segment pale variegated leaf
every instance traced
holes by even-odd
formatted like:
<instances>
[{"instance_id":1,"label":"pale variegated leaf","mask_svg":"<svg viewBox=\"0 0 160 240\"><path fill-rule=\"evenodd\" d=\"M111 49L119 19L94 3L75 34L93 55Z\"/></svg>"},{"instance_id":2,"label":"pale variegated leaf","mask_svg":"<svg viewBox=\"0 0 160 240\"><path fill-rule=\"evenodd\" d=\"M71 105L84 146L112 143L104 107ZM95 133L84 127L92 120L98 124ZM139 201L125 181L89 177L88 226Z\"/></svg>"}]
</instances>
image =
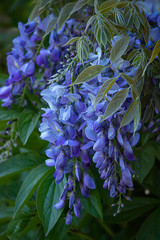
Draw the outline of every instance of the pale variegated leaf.
<instances>
[{"instance_id":1,"label":"pale variegated leaf","mask_svg":"<svg viewBox=\"0 0 160 240\"><path fill-rule=\"evenodd\" d=\"M94 78L103 71L104 71L106 67L101 65L94 65L92 66L91 66L82 71L75 81L75 82L72 83L72 85L74 85L86 82L92 80Z\"/></svg>"},{"instance_id":2,"label":"pale variegated leaf","mask_svg":"<svg viewBox=\"0 0 160 240\"><path fill-rule=\"evenodd\" d=\"M116 93L112 99L109 103L102 118L102 122L103 121L106 119L107 119L119 110L122 105L126 99L129 91L129 88L125 88L127 89L124 89Z\"/></svg>"},{"instance_id":3,"label":"pale variegated leaf","mask_svg":"<svg viewBox=\"0 0 160 240\"><path fill-rule=\"evenodd\" d=\"M129 39L128 35L123 37L115 43L111 50L110 57L112 63L118 60L125 52L126 51L129 44Z\"/></svg>"},{"instance_id":4,"label":"pale variegated leaf","mask_svg":"<svg viewBox=\"0 0 160 240\"><path fill-rule=\"evenodd\" d=\"M103 84L100 89L96 97L94 105L97 105L104 97L107 93L112 87L113 85L116 81L118 77L114 78L112 78L103 83Z\"/></svg>"}]
</instances>

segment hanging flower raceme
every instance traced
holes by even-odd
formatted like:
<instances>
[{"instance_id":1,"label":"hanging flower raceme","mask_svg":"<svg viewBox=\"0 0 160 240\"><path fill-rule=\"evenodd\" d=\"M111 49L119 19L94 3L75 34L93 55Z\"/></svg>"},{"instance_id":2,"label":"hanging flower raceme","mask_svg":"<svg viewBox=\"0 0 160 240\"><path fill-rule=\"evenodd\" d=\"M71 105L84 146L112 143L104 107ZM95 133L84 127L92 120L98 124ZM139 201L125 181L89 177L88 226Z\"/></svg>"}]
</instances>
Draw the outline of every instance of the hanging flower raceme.
<instances>
[{"instance_id":1,"label":"hanging flower raceme","mask_svg":"<svg viewBox=\"0 0 160 240\"><path fill-rule=\"evenodd\" d=\"M26 84L32 93L35 88L37 93L46 87L49 79L60 67L61 65L59 62L64 60L64 57L66 53L66 47L63 47L64 43L66 43L68 39L69 34L67 29L71 29L70 30L74 36L73 24L75 24L74 20L68 20L66 24L67 28L66 29L65 25L61 31L54 30L50 33L48 46L45 48L40 45L43 41L44 36L48 25L55 15L50 15L42 20L39 18L26 24L19 22L18 27L20 35L13 40L13 46L12 51L8 53L7 62L9 77L6 81L6 86L0 87L0 97L3 101L2 106L6 106L9 107L15 100L15 96L20 96ZM38 71L36 70L38 65Z\"/></svg>"},{"instance_id":2,"label":"hanging flower raceme","mask_svg":"<svg viewBox=\"0 0 160 240\"><path fill-rule=\"evenodd\" d=\"M129 91L127 98L119 110L109 118L103 121L102 118L108 105L107 101L103 99L95 106L94 102L97 94L104 82L110 78L106 77L114 70L108 68L105 72L87 83L83 83L80 87L75 85L71 93L70 80L66 81L61 81L61 84L55 83L50 85L49 89L43 90L41 94L43 98L48 104L50 108L43 109L45 112L42 119L42 123L40 127L41 138L50 142L50 148L45 152L49 159L46 160L46 166L55 167L54 179L58 185L63 179L66 173L68 180L60 197L59 202L55 204L55 208L61 209L68 200L69 210L66 219L66 223L69 224L72 222L72 211L78 217L80 217L80 208L81 210L80 197L78 194L78 189L80 190L82 197L88 198L90 191L96 187L94 180L87 171L93 164L97 168L101 178L104 182L103 187L109 189L111 198L122 195L129 200L131 199L127 196L127 190L133 190L132 173L136 173L132 170L130 162L136 160L132 147L138 143L140 136L138 132L134 133L134 129L133 122L121 128L121 122L126 110L132 101L131 92ZM128 86L125 80L121 77L116 75L117 80L110 90L108 91L107 96L111 102L115 94ZM109 60L100 60L101 56L101 50L97 49L99 55L98 59L90 63L93 65L98 63L103 64L108 64ZM130 64L126 63L119 71L127 72L128 67L130 70ZM70 71L69 75L72 76Z\"/></svg>"},{"instance_id":3,"label":"hanging flower raceme","mask_svg":"<svg viewBox=\"0 0 160 240\"><path fill-rule=\"evenodd\" d=\"M71 211L73 210L74 214L78 217L80 217L81 204L80 199L77 192L77 188L81 189L81 194L85 197L89 197L90 190L95 188L95 184L94 181L87 171L91 164L91 159L88 151L82 150L81 145L81 138L84 138L84 134L82 126L84 122L82 118L83 114L86 110L86 104L82 100L82 95L79 93L69 93L70 89L64 85L52 84L49 89L43 90L41 94L43 98L48 104L50 108L44 109L45 113L41 116L43 116L41 126L40 125L41 138L50 142L50 148L45 152L49 159L46 160L46 166L56 167L55 168L54 176L56 184L60 183L63 179L65 174L67 174L68 178L67 184L66 184L57 204L55 204L55 208L59 209L62 208L67 200L67 197L69 197L69 211L67 214L66 222L67 224L71 223L72 219Z\"/></svg>"}]
</instances>

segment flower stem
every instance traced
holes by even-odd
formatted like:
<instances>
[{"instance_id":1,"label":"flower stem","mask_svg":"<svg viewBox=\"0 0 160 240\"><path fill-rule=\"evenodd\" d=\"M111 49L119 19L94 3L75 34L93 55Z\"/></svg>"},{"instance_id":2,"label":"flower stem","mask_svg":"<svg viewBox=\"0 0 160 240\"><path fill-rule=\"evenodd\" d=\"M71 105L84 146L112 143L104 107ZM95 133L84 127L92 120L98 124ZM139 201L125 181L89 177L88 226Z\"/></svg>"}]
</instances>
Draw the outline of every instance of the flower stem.
<instances>
[{"instance_id":1,"label":"flower stem","mask_svg":"<svg viewBox=\"0 0 160 240\"><path fill-rule=\"evenodd\" d=\"M76 230L69 230L69 233L82 237L85 239L92 240L94 240L92 237L86 234Z\"/></svg>"},{"instance_id":2,"label":"flower stem","mask_svg":"<svg viewBox=\"0 0 160 240\"><path fill-rule=\"evenodd\" d=\"M25 87L24 87L22 95L20 102L20 106L22 106L24 99L25 95L28 85L28 79L27 77L26 82Z\"/></svg>"},{"instance_id":3,"label":"flower stem","mask_svg":"<svg viewBox=\"0 0 160 240\"><path fill-rule=\"evenodd\" d=\"M98 221L104 230L112 237L114 236L114 232L112 230L107 224L102 221L98 219Z\"/></svg>"}]
</instances>

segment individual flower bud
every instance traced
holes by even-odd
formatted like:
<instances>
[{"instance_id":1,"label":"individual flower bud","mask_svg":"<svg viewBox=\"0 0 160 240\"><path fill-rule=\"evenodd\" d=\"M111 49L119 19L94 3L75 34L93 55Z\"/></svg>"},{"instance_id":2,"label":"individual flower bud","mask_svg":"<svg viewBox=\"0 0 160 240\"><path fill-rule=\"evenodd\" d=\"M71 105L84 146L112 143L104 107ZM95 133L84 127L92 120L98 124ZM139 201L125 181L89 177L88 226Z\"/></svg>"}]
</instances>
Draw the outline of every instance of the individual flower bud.
<instances>
[{"instance_id":1,"label":"individual flower bud","mask_svg":"<svg viewBox=\"0 0 160 240\"><path fill-rule=\"evenodd\" d=\"M129 142L125 139L124 142L124 155L127 159L131 161L134 160L134 156L132 148Z\"/></svg>"},{"instance_id":2,"label":"individual flower bud","mask_svg":"<svg viewBox=\"0 0 160 240\"><path fill-rule=\"evenodd\" d=\"M10 93L11 93L12 85L8 85L10 86L4 86L0 88L0 98L4 99L8 97L9 97Z\"/></svg>"},{"instance_id":3,"label":"individual flower bud","mask_svg":"<svg viewBox=\"0 0 160 240\"><path fill-rule=\"evenodd\" d=\"M50 167L55 166L55 160L53 159L49 159L45 160L46 167L47 166L52 166Z\"/></svg>"},{"instance_id":4,"label":"individual flower bud","mask_svg":"<svg viewBox=\"0 0 160 240\"><path fill-rule=\"evenodd\" d=\"M61 200L54 205L54 206L56 209L60 209L63 208L63 207L65 203L66 202L62 199L59 199Z\"/></svg>"},{"instance_id":5,"label":"individual flower bud","mask_svg":"<svg viewBox=\"0 0 160 240\"><path fill-rule=\"evenodd\" d=\"M90 193L90 190L81 183L80 182L80 186L79 184L81 191L81 193L83 197L88 198Z\"/></svg>"},{"instance_id":6,"label":"individual flower bud","mask_svg":"<svg viewBox=\"0 0 160 240\"><path fill-rule=\"evenodd\" d=\"M70 195L69 203L69 207L70 209L73 205L75 201L75 194L73 190Z\"/></svg>"},{"instance_id":7,"label":"individual flower bud","mask_svg":"<svg viewBox=\"0 0 160 240\"><path fill-rule=\"evenodd\" d=\"M90 189L95 189L96 187L94 182L92 178L88 173L84 172L84 177L83 182L84 180L84 185Z\"/></svg>"},{"instance_id":8,"label":"individual flower bud","mask_svg":"<svg viewBox=\"0 0 160 240\"><path fill-rule=\"evenodd\" d=\"M78 198L75 203L74 206L74 213L76 216L76 217L80 218L81 217L80 212L81 214L81 203L79 198Z\"/></svg>"},{"instance_id":9,"label":"individual flower bud","mask_svg":"<svg viewBox=\"0 0 160 240\"><path fill-rule=\"evenodd\" d=\"M122 182L129 187L132 187L133 186L132 177L130 172L128 168L125 168L122 172Z\"/></svg>"},{"instance_id":10,"label":"individual flower bud","mask_svg":"<svg viewBox=\"0 0 160 240\"><path fill-rule=\"evenodd\" d=\"M90 163L90 158L87 151L81 151L81 155L80 153L82 162L86 163Z\"/></svg>"},{"instance_id":11,"label":"individual flower bud","mask_svg":"<svg viewBox=\"0 0 160 240\"><path fill-rule=\"evenodd\" d=\"M113 152L113 145L112 141L109 141L108 154L108 155L111 159Z\"/></svg>"},{"instance_id":12,"label":"individual flower bud","mask_svg":"<svg viewBox=\"0 0 160 240\"><path fill-rule=\"evenodd\" d=\"M134 136L131 137L130 142L130 143L132 147L136 145L139 141L140 137L140 135L137 131Z\"/></svg>"},{"instance_id":13,"label":"individual flower bud","mask_svg":"<svg viewBox=\"0 0 160 240\"><path fill-rule=\"evenodd\" d=\"M97 140L97 135L93 130L88 127L85 128L85 133L86 137L90 140L95 141Z\"/></svg>"},{"instance_id":14,"label":"individual flower bud","mask_svg":"<svg viewBox=\"0 0 160 240\"><path fill-rule=\"evenodd\" d=\"M64 144L65 140L64 136L62 135L64 134L59 133L61 134L57 134L56 139L56 145L59 146Z\"/></svg>"},{"instance_id":15,"label":"individual flower bud","mask_svg":"<svg viewBox=\"0 0 160 240\"><path fill-rule=\"evenodd\" d=\"M103 185L104 190L105 189L108 189L108 179L106 179Z\"/></svg>"},{"instance_id":16,"label":"individual flower bud","mask_svg":"<svg viewBox=\"0 0 160 240\"><path fill-rule=\"evenodd\" d=\"M65 200L68 190L68 184L65 184L65 185L62 192L60 196L60 199Z\"/></svg>"},{"instance_id":17,"label":"individual flower bud","mask_svg":"<svg viewBox=\"0 0 160 240\"><path fill-rule=\"evenodd\" d=\"M72 216L70 211L68 211L66 217L66 225L70 225L72 222Z\"/></svg>"},{"instance_id":18,"label":"individual flower bud","mask_svg":"<svg viewBox=\"0 0 160 240\"><path fill-rule=\"evenodd\" d=\"M117 133L117 139L120 145L123 146L124 144L123 138L120 132L120 130L118 130Z\"/></svg>"},{"instance_id":19,"label":"individual flower bud","mask_svg":"<svg viewBox=\"0 0 160 240\"><path fill-rule=\"evenodd\" d=\"M105 159L99 169L100 171L104 170L107 166L107 162L106 159Z\"/></svg>"},{"instance_id":20,"label":"individual flower bud","mask_svg":"<svg viewBox=\"0 0 160 240\"><path fill-rule=\"evenodd\" d=\"M96 163L98 163L96 162L100 159L104 159L104 156L103 151L99 151L95 152L95 153L93 157L93 162Z\"/></svg>"},{"instance_id":21,"label":"individual flower bud","mask_svg":"<svg viewBox=\"0 0 160 240\"><path fill-rule=\"evenodd\" d=\"M61 151L58 155L56 160L55 167L57 169L64 167L64 166L66 163L66 159L65 155L63 151Z\"/></svg>"},{"instance_id":22,"label":"individual flower bud","mask_svg":"<svg viewBox=\"0 0 160 240\"><path fill-rule=\"evenodd\" d=\"M56 176L56 177L55 181L57 185L59 183L63 180L64 176L64 172L63 169L58 169Z\"/></svg>"},{"instance_id":23,"label":"individual flower bud","mask_svg":"<svg viewBox=\"0 0 160 240\"><path fill-rule=\"evenodd\" d=\"M80 168L78 163L76 161L75 166L75 175L78 181L80 181L81 177Z\"/></svg>"},{"instance_id":24,"label":"individual flower bud","mask_svg":"<svg viewBox=\"0 0 160 240\"><path fill-rule=\"evenodd\" d=\"M105 171L107 170L103 170L100 176L101 179L106 179L107 172Z\"/></svg>"},{"instance_id":25,"label":"individual flower bud","mask_svg":"<svg viewBox=\"0 0 160 240\"><path fill-rule=\"evenodd\" d=\"M72 176L70 175L69 174L68 181L68 191L72 191L73 190L74 180Z\"/></svg>"},{"instance_id":26,"label":"individual flower bud","mask_svg":"<svg viewBox=\"0 0 160 240\"><path fill-rule=\"evenodd\" d=\"M102 158L101 158L97 161L96 166L96 168L100 168L103 163L104 159Z\"/></svg>"},{"instance_id":27,"label":"individual flower bud","mask_svg":"<svg viewBox=\"0 0 160 240\"><path fill-rule=\"evenodd\" d=\"M111 122L108 130L108 139L112 140L113 139L114 139L116 135L116 131L115 128Z\"/></svg>"},{"instance_id":28,"label":"individual flower bud","mask_svg":"<svg viewBox=\"0 0 160 240\"><path fill-rule=\"evenodd\" d=\"M99 151L103 150L103 149L105 146L105 137L102 133L98 138L97 136L97 139L93 147L94 152L95 151Z\"/></svg>"}]
</instances>

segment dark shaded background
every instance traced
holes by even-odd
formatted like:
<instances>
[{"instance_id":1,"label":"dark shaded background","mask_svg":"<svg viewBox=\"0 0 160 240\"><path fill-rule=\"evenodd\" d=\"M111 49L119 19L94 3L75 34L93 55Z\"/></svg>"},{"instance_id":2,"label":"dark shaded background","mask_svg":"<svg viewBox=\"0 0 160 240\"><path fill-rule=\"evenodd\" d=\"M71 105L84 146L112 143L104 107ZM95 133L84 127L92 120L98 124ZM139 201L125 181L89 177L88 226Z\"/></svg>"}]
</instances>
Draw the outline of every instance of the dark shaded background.
<instances>
[{"instance_id":1,"label":"dark shaded background","mask_svg":"<svg viewBox=\"0 0 160 240\"><path fill-rule=\"evenodd\" d=\"M18 35L18 28L17 30L18 22L20 21L24 23L27 22L29 14L30 14L33 4L34 1L30 0L0 0L0 80L2 81L7 73L6 58L6 53L10 51L12 47L12 39Z\"/></svg>"}]
</instances>

